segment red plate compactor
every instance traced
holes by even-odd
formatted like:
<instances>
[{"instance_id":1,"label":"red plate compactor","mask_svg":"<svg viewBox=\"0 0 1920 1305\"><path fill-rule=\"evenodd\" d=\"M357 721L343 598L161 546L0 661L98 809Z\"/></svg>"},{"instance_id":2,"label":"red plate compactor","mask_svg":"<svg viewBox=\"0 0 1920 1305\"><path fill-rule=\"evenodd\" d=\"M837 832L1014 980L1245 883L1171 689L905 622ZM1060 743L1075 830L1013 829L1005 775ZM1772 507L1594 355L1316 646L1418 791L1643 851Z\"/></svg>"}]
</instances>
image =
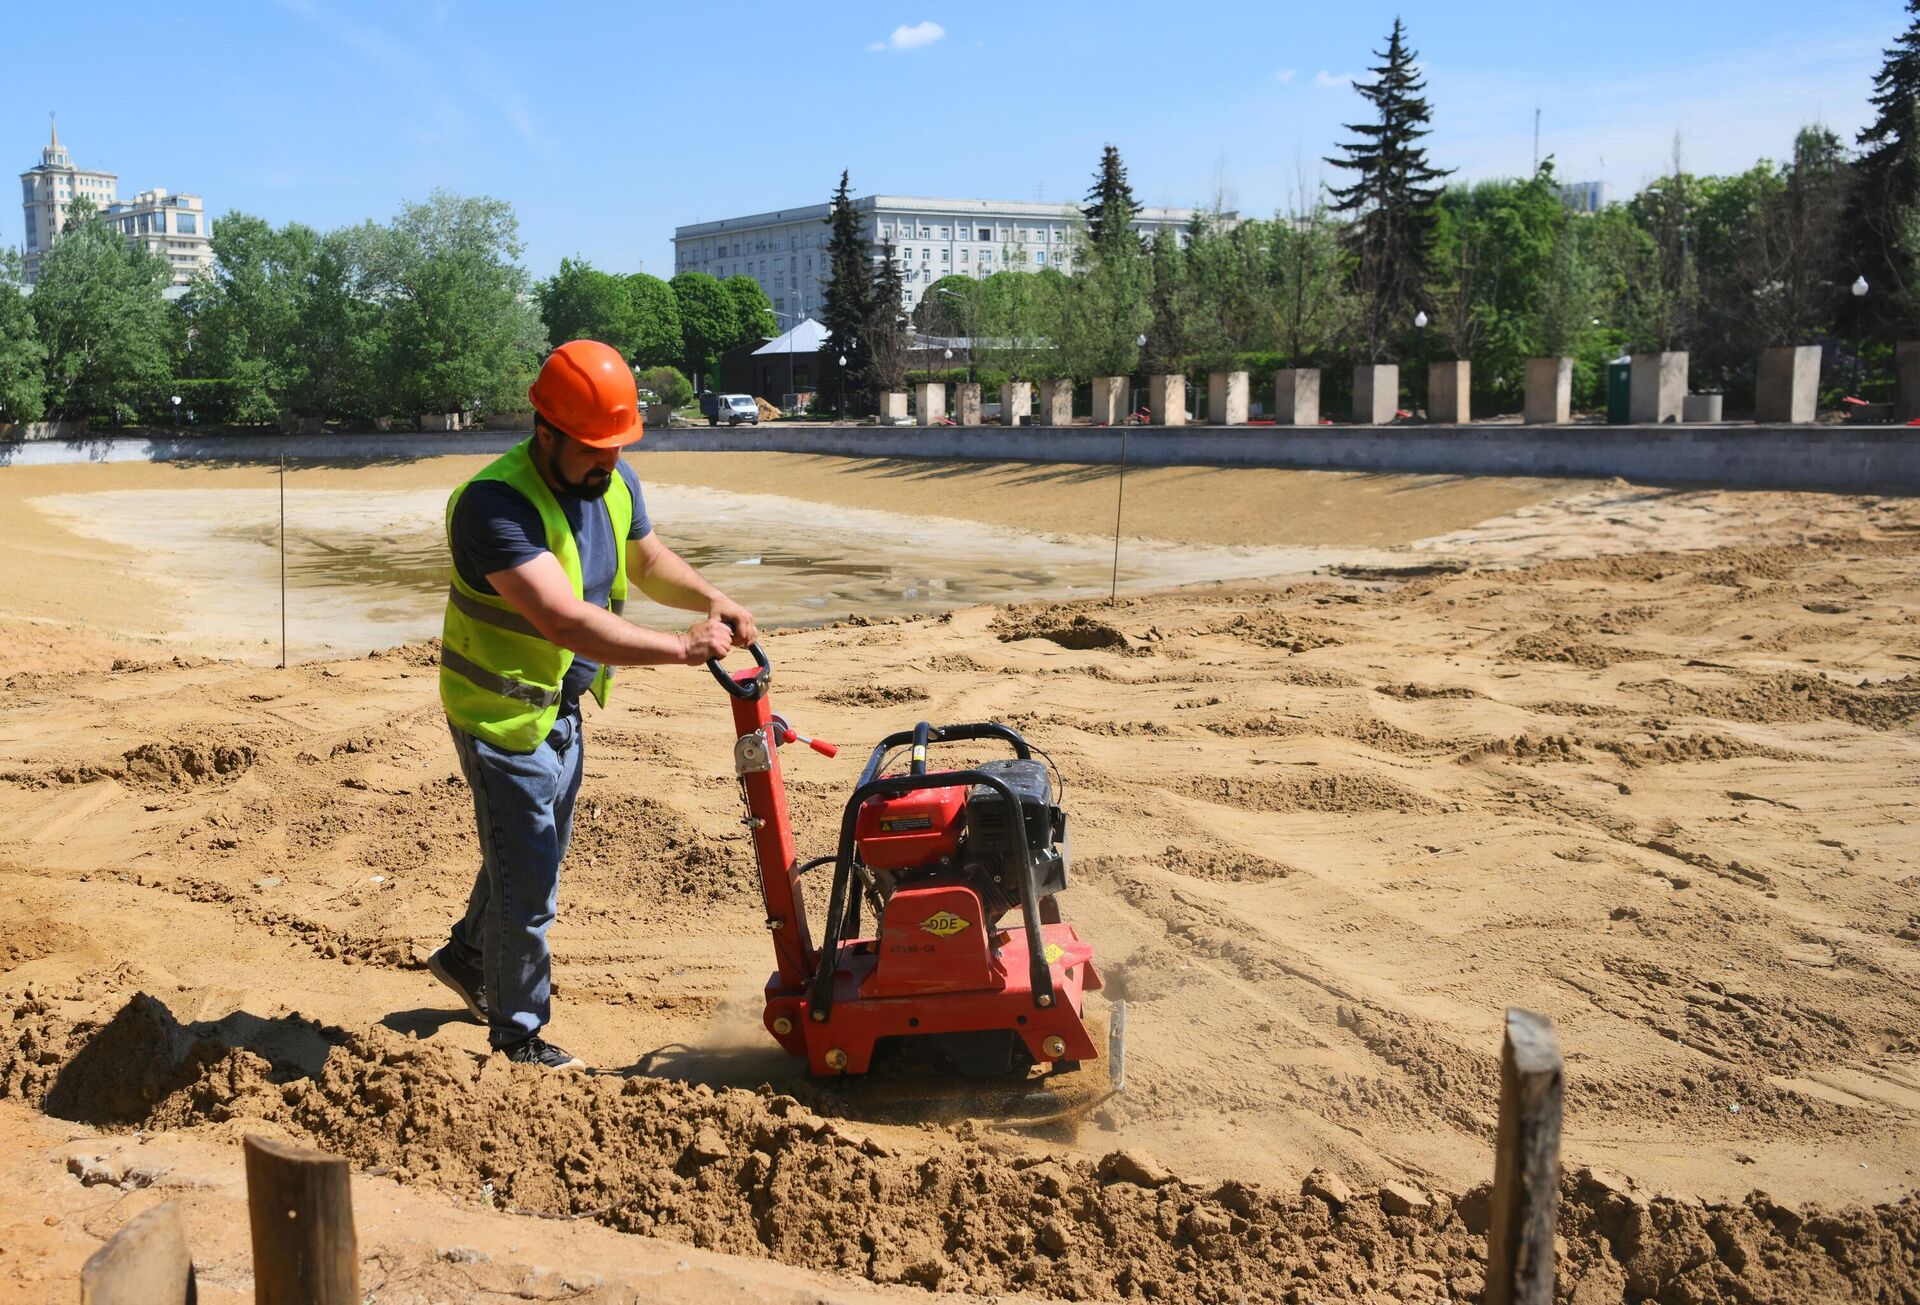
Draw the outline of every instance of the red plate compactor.
<instances>
[{"instance_id":1,"label":"red plate compactor","mask_svg":"<svg viewBox=\"0 0 1920 1305\"><path fill-rule=\"evenodd\" d=\"M818 1076L862 1075L897 1052L922 1065L930 1051L967 1077L1070 1072L1100 1055L1083 1017L1083 994L1101 987L1091 948L1060 915L1057 897L1067 887L1068 825L1049 768L1018 733L1001 724L931 725L891 734L876 745L843 811L835 854L798 862L778 748L797 740L830 757L835 746L801 736L770 707L770 662L754 643L755 668L730 673L711 660L707 667L730 696L736 734L733 754L754 842L777 968L766 983L764 1023L774 1038ZM930 770L928 755L938 744L1004 744L1014 755L964 770ZM803 874L831 865L832 879L823 935L815 946L800 885ZM1115 1002L1108 1029L1108 1069L1113 1091L1120 1088L1125 1010ZM862 933L863 908L872 911L873 933Z\"/></svg>"}]
</instances>

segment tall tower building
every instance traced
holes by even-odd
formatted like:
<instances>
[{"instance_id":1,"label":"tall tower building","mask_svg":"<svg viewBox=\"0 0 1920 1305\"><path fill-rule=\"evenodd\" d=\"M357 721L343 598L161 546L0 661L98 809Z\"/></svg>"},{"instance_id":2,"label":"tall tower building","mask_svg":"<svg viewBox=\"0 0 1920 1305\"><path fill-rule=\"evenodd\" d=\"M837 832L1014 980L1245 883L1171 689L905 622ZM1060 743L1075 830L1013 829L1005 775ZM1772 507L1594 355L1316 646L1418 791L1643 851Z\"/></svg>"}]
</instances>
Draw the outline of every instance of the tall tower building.
<instances>
[{"instance_id":1,"label":"tall tower building","mask_svg":"<svg viewBox=\"0 0 1920 1305\"><path fill-rule=\"evenodd\" d=\"M63 228L72 203L85 198L108 225L121 234L128 244L145 248L168 262L174 287L186 287L200 269L212 265L210 242L211 226L199 195L173 193L163 188L140 191L132 200L118 200L116 174L75 168L68 150L59 141L56 124L40 165L22 174L25 273L29 282L37 280L43 258Z\"/></svg>"},{"instance_id":2,"label":"tall tower building","mask_svg":"<svg viewBox=\"0 0 1920 1305\"><path fill-rule=\"evenodd\" d=\"M29 282L37 279L42 258L64 225L68 209L76 199L85 198L98 210L103 210L116 201L116 174L76 168L58 137L57 122L53 124L50 143L43 148L41 164L22 174L25 272Z\"/></svg>"}]
</instances>

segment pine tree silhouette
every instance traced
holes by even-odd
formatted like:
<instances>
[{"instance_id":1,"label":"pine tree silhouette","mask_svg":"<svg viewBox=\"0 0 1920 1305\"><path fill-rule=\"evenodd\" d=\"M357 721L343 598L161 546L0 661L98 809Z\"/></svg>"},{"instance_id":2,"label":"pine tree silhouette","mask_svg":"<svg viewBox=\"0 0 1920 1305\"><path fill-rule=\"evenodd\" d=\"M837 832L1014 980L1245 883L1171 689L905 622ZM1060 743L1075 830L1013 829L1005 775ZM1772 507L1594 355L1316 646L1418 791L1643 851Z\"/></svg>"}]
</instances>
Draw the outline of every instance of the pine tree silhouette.
<instances>
[{"instance_id":1,"label":"pine tree silhouette","mask_svg":"<svg viewBox=\"0 0 1920 1305\"><path fill-rule=\"evenodd\" d=\"M1353 86L1378 111L1375 122L1344 125L1362 139L1339 146L1345 155L1324 161L1357 175L1349 187L1330 187L1334 211L1351 216L1347 240L1354 262L1354 286L1363 301L1359 343L1368 361L1376 362L1406 326L1424 290L1439 181L1451 173L1431 166L1420 140L1429 134L1430 107L1422 95L1426 85L1416 66L1417 54L1406 44L1404 26L1397 16L1385 51L1375 53L1384 62L1370 69L1376 80Z\"/></svg>"},{"instance_id":2,"label":"pine tree silhouette","mask_svg":"<svg viewBox=\"0 0 1920 1305\"><path fill-rule=\"evenodd\" d=\"M1104 147L1100 166L1086 198L1090 204L1081 210L1088 222L1095 253L1120 246L1127 252L1140 252L1139 239L1132 222L1141 210L1132 193L1124 166L1116 146L1109 144Z\"/></svg>"},{"instance_id":3,"label":"pine tree silhouette","mask_svg":"<svg viewBox=\"0 0 1920 1305\"><path fill-rule=\"evenodd\" d=\"M849 399L860 394L867 384L867 362L863 334L872 315L873 278L870 247L849 193L849 174L844 169L824 223L832 229L827 248L828 278L822 299L821 320L827 331L824 366L836 373L836 407L844 414Z\"/></svg>"}]
</instances>

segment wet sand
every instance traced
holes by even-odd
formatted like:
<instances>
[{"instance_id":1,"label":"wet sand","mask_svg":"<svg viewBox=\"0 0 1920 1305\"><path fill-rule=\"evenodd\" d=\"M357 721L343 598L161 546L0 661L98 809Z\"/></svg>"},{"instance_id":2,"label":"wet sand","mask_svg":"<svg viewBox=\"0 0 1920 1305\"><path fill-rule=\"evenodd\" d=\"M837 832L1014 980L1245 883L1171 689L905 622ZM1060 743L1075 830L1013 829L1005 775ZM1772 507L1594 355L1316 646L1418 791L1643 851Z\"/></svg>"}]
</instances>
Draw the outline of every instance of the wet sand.
<instances>
[{"instance_id":1,"label":"wet sand","mask_svg":"<svg viewBox=\"0 0 1920 1305\"><path fill-rule=\"evenodd\" d=\"M275 670L201 658L55 620L35 603L99 603L99 560L138 548L56 536L36 507L0 525L38 553L0 579L0 645L0 907L18 922L0 947L0 1171L25 1211L0 1217L0 1296L61 1297L99 1231L170 1195L195 1210L213 1291L244 1287L244 1225L231 1225L238 1136L267 1130L350 1155L370 1201L397 1192L361 1243L388 1300L559 1285L575 1256L606 1277L577 1298L618 1299L611 1284L677 1302L847 1290L924 1300L926 1284L976 1295L1217 1301L1472 1299L1481 1288L1501 1009L1519 1004L1552 1017L1568 1062L1561 1292L1582 1302L1904 1300L1920 1289L1920 890L1911 813L1920 736L1920 504L1827 495L1671 493L1583 483L1463 507L1488 486L1409 486L1410 503L1458 492L1463 510L1406 538L1402 520L1274 524L1249 546L1384 550L1389 565L1287 585L1251 581L1074 603L1001 605L771 633L781 711L846 751L783 757L801 855L827 850L857 761L879 735L917 720L1006 720L1058 760L1075 837L1066 913L1093 943L1110 998L1129 1002L1129 1091L1068 1131L1009 1133L991 1115L902 1126L807 1078L762 1035L755 998L771 962L730 762L727 708L706 676L679 668L629 672L586 730L586 779L556 927L555 1038L604 1072L566 1082L509 1073L420 967L464 899L475 861L471 808L450 754L426 645ZM630 1262L499 1204L701 1247L683 1277L647 1250ZM72 473L38 494L270 488L256 473L138 470L164 484ZM82 1148L147 1163L146 1185L83 1187L50 1161ZM946 499L1004 527L1006 484ZM1341 1212L1300 1189L1317 1166L1352 1188ZM445 468L399 467L380 493L432 490ZM1113 1151L1167 1165L1172 1179L1115 1179ZM845 499L894 487L855 468L831 492ZM326 469L302 489L351 490L370 478ZM1215 514L1197 509L1185 545L1210 546Z\"/></svg>"}]
</instances>

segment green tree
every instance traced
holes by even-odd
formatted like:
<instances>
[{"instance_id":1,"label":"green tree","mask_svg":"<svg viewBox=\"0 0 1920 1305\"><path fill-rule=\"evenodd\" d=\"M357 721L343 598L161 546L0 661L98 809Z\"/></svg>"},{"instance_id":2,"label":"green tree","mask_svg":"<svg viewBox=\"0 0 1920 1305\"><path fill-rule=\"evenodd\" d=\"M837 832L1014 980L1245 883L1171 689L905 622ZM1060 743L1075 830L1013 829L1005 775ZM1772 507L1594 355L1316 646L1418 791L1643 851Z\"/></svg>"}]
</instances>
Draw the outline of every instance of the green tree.
<instances>
[{"instance_id":1,"label":"green tree","mask_svg":"<svg viewBox=\"0 0 1920 1305\"><path fill-rule=\"evenodd\" d=\"M475 405L488 410L519 410L547 343L529 295L529 277L516 261L522 251L513 210L507 202L486 197L462 197L437 189L424 204L405 203L391 226L369 241L367 278L374 296L386 305L392 392L415 413L464 411Z\"/></svg>"},{"instance_id":2,"label":"green tree","mask_svg":"<svg viewBox=\"0 0 1920 1305\"><path fill-rule=\"evenodd\" d=\"M657 367L673 364L683 357L683 332L676 299L668 282L646 273L633 273L626 278L629 301L631 358L640 367Z\"/></svg>"},{"instance_id":3,"label":"green tree","mask_svg":"<svg viewBox=\"0 0 1920 1305\"><path fill-rule=\"evenodd\" d=\"M844 169L825 220L831 232L826 252L827 276L824 286L820 319L828 332L823 350L836 374L836 410L846 412L849 399L865 391L867 362L863 334L873 311L873 279L871 251L858 213L854 210L849 189L849 175Z\"/></svg>"},{"instance_id":4,"label":"green tree","mask_svg":"<svg viewBox=\"0 0 1920 1305\"><path fill-rule=\"evenodd\" d=\"M1416 66L1417 55L1406 43L1402 22L1396 18L1386 51L1376 53L1384 62L1371 68L1375 81L1354 84L1355 90L1376 109L1376 121L1345 126L1363 139L1341 145L1344 156L1325 160L1356 175L1351 186L1332 188L1333 209L1351 219L1348 240L1352 254L1354 285L1361 302L1356 341L1366 362L1382 362L1393 343L1404 335L1426 283L1438 182L1451 173L1431 167L1420 140L1429 134L1430 107L1422 95L1426 85Z\"/></svg>"},{"instance_id":5,"label":"green tree","mask_svg":"<svg viewBox=\"0 0 1920 1305\"><path fill-rule=\"evenodd\" d=\"M1273 250L1280 224L1251 219L1230 228L1219 222L1201 222L1185 253L1191 363L1210 371L1232 369L1246 352L1271 347L1275 292Z\"/></svg>"},{"instance_id":6,"label":"green tree","mask_svg":"<svg viewBox=\"0 0 1920 1305\"><path fill-rule=\"evenodd\" d=\"M296 328L297 347L288 353L283 364L283 402L288 410L302 416L393 416L396 397L391 385L388 311L371 290L368 266L369 232L379 230L368 225L330 232L318 239L297 301Z\"/></svg>"},{"instance_id":7,"label":"green tree","mask_svg":"<svg viewBox=\"0 0 1920 1305\"><path fill-rule=\"evenodd\" d=\"M1523 395L1526 358L1558 352L1566 345L1547 342L1548 327L1577 339L1579 327L1570 312L1591 312L1590 297L1578 293L1578 282L1564 278L1556 284L1556 256L1569 256L1573 247L1562 239L1570 220L1549 159L1529 179L1488 181L1450 188L1437 202L1432 277L1428 295L1435 308L1435 330L1453 357L1473 361L1474 395L1497 405L1516 406Z\"/></svg>"},{"instance_id":8,"label":"green tree","mask_svg":"<svg viewBox=\"0 0 1920 1305\"><path fill-rule=\"evenodd\" d=\"M45 412L45 349L37 333L27 297L20 291L23 280L22 262L16 250L0 247L0 425L39 421Z\"/></svg>"},{"instance_id":9,"label":"green tree","mask_svg":"<svg viewBox=\"0 0 1920 1305\"><path fill-rule=\"evenodd\" d=\"M1876 117L1856 137L1855 181L1845 222L1849 269L1839 278L1850 282L1854 275L1865 275L1873 292L1871 310L1885 327L1912 322L1920 299L1920 264L1909 236L1920 201L1920 0L1907 0L1908 25L1886 52L1870 98Z\"/></svg>"},{"instance_id":10,"label":"green tree","mask_svg":"<svg viewBox=\"0 0 1920 1305\"><path fill-rule=\"evenodd\" d=\"M1625 317L1629 348L1636 352L1685 349L1692 338L1699 301L1700 270L1695 242L1697 212L1702 196L1697 179L1683 170L1676 150L1673 171L1645 187L1628 205L1631 217L1650 243L1653 256L1648 275L1635 278L1629 288Z\"/></svg>"},{"instance_id":11,"label":"green tree","mask_svg":"<svg viewBox=\"0 0 1920 1305\"><path fill-rule=\"evenodd\" d=\"M1005 380L1036 380L1053 365L1051 337L1066 296L1072 292L1069 278L1055 268L1047 267L1034 272L1000 271L974 284L978 286L969 333L975 362Z\"/></svg>"},{"instance_id":12,"label":"green tree","mask_svg":"<svg viewBox=\"0 0 1920 1305\"><path fill-rule=\"evenodd\" d=\"M1272 223L1269 229L1271 339L1285 365L1296 368L1320 365L1349 327L1354 317L1354 301L1347 289L1347 273L1338 228L1324 205L1316 201L1299 205L1295 212Z\"/></svg>"},{"instance_id":13,"label":"green tree","mask_svg":"<svg viewBox=\"0 0 1920 1305\"><path fill-rule=\"evenodd\" d=\"M735 321L733 336L726 347L731 348L750 341L764 341L779 334L779 328L769 299L756 280L749 276L737 274L720 283L732 302Z\"/></svg>"},{"instance_id":14,"label":"green tree","mask_svg":"<svg viewBox=\"0 0 1920 1305\"><path fill-rule=\"evenodd\" d=\"M1762 345L1812 344L1821 331L1838 317L1848 277L1840 276L1843 224L1854 179L1840 139L1825 127L1808 126L1797 135L1791 162L1783 169L1779 187L1766 195L1737 252L1739 281L1751 289L1751 320Z\"/></svg>"},{"instance_id":15,"label":"green tree","mask_svg":"<svg viewBox=\"0 0 1920 1305\"><path fill-rule=\"evenodd\" d=\"M1120 154L1114 145L1108 143L1103 149L1101 161L1086 197L1088 204L1081 211L1087 225L1087 242L1097 252L1114 249L1124 253L1140 252L1140 240L1132 225L1142 207L1134 198Z\"/></svg>"},{"instance_id":16,"label":"green tree","mask_svg":"<svg viewBox=\"0 0 1920 1305\"><path fill-rule=\"evenodd\" d=\"M46 407L65 420L102 416L121 423L154 406L172 373L173 352L181 336L179 313L162 296L172 277L168 263L157 254L131 247L82 200L73 205L67 225L44 258L30 305L47 361Z\"/></svg>"},{"instance_id":17,"label":"green tree","mask_svg":"<svg viewBox=\"0 0 1920 1305\"><path fill-rule=\"evenodd\" d=\"M535 284L535 294L549 341L555 344L582 338L604 341L631 358L635 351L632 293L625 278L597 270L587 262L563 257L554 276Z\"/></svg>"},{"instance_id":18,"label":"green tree","mask_svg":"<svg viewBox=\"0 0 1920 1305\"><path fill-rule=\"evenodd\" d=\"M972 335L978 318L981 281L963 274L947 274L931 284L915 307L912 316L913 325L924 334L947 337Z\"/></svg>"},{"instance_id":19,"label":"green tree","mask_svg":"<svg viewBox=\"0 0 1920 1305\"><path fill-rule=\"evenodd\" d=\"M1054 376L1082 378L1131 374L1140 360L1138 337L1148 326L1153 312L1149 303L1150 273L1143 253L1118 241L1090 260L1076 260L1085 270L1071 279L1063 295L1050 336L1057 347L1050 358ZM1076 230L1076 245L1083 250L1091 245L1088 232Z\"/></svg>"},{"instance_id":20,"label":"green tree","mask_svg":"<svg viewBox=\"0 0 1920 1305\"><path fill-rule=\"evenodd\" d=\"M1145 260L1148 272L1146 280L1149 312L1145 348L1139 364L1150 373L1184 372L1194 345L1192 301L1194 297L1189 283L1186 253L1177 234L1164 229L1154 236Z\"/></svg>"},{"instance_id":21,"label":"green tree","mask_svg":"<svg viewBox=\"0 0 1920 1305\"><path fill-rule=\"evenodd\" d=\"M686 369L703 388L710 389L714 381L720 354L734 343L739 321L734 299L717 279L704 272L681 272L670 281L682 332L682 356Z\"/></svg>"},{"instance_id":22,"label":"green tree","mask_svg":"<svg viewBox=\"0 0 1920 1305\"><path fill-rule=\"evenodd\" d=\"M865 349L866 383L875 394L900 390L905 386L909 369L911 337L904 309L904 287L891 242L881 246L881 256L874 260L868 298L869 314L859 336Z\"/></svg>"},{"instance_id":23,"label":"green tree","mask_svg":"<svg viewBox=\"0 0 1920 1305\"><path fill-rule=\"evenodd\" d=\"M225 382L227 397L225 419L242 423L270 422L288 407L289 390L307 345L301 325L302 302L308 293L320 236L299 223L277 229L256 216L231 211L215 225L211 246L214 261L210 272L197 279L181 302L193 346L186 363L189 376Z\"/></svg>"},{"instance_id":24,"label":"green tree","mask_svg":"<svg viewBox=\"0 0 1920 1305\"><path fill-rule=\"evenodd\" d=\"M656 366L643 371L638 378L639 388L651 392L659 402L671 408L687 407L695 397L690 380L678 369L671 366Z\"/></svg>"}]
</instances>

